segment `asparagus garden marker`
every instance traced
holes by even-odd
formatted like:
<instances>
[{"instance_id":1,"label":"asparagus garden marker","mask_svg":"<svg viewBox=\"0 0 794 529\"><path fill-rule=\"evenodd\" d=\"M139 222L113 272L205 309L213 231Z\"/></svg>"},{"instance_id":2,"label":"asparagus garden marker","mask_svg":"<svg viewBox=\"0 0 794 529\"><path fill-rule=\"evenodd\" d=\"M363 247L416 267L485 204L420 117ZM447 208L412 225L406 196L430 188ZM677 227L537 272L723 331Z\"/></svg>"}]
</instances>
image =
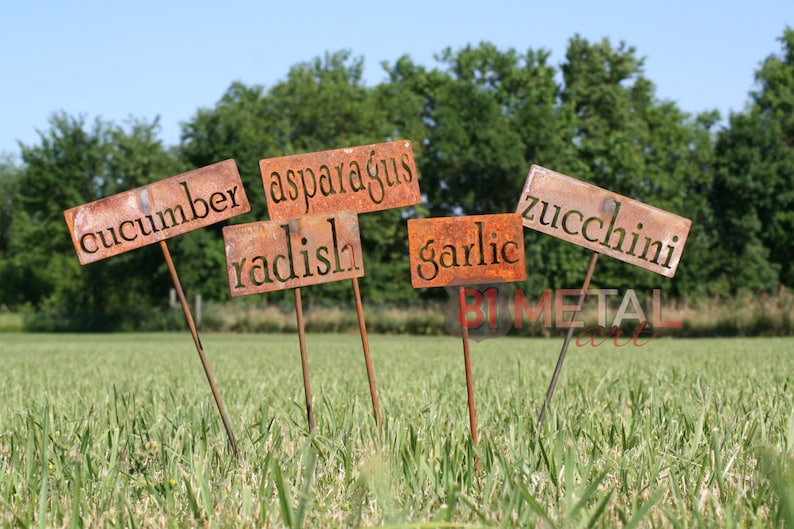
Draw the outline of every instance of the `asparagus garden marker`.
<instances>
[{"instance_id":1,"label":"asparagus garden marker","mask_svg":"<svg viewBox=\"0 0 794 529\"><path fill-rule=\"evenodd\" d=\"M166 242L168 238L210 225L251 211L234 159L221 162L161 180L157 182L66 210L64 216L80 263L84 265L151 244L159 241L192 336L231 445L239 459L239 451L208 363Z\"/></svg>"},{"instance_id":2,"label":"asparagus garden marker","mask_svg":"<svg viewBox=\"0 0 794 529\"><path fill-rule=\"evenodd\" d=\"M691 226L691 220L533 164L530 169L516 210L521 216L524 226L590 249L593 253L573 317L580 311L600 252L670 278L675 275ZM550 403L573 331L572 325L566 335L537 425L542 425L547 408Z\"/></svg>"},{"instance_id":3,"label":"asparagus garden marker","mask_svg":"<svg viewBox=\"0 0 794 529\"><path fill-rule=\"evenodd\" d=\"M260 222L224 227L223 232L229 286L232 297L292 288L294 292L308 424L310 430L314 428L314 423L305 339L300 287L363 276L364 270L357 216L353 213L341 213L337 215L328 214L316 215L289 220Z\"/></svg>"},{"instance_id":4,"label":"asparagus garden marker","mask_svg":"<svg viewBox=\"0 0 794 529\"><path fill-rule=\"evenodd\" d=\"M474 444L478 442L476 413L468 336L468 326L462 309L465 305L463 285L477 283L495 283L524 281L526 275L523 230L520 216L515 213L504 214L421 219L408 219L409 256L411 279L413 288L459 286L458 293L459 316L461 325L471 434Z\"/></svg>"},{"instance_id":5,"label":"asparagus garden marker","mask_svg":"<svg viewBox=\"0 0 794 529\"><path fill-rule=\"evenodd\" d=\"M321 213L336 213L346 211L365 213L418 204L422 201L411 141L400 140L389 142L260 160L260 169L270 219L285 219ZM381 421L358 280L353 276L352 283L375 420L380 425Z\"/></svg>"},{"instance_id":6,"label":"asparagus garden marker","mask_svg":"<svg viewBox=\"0 0 794 529\"><path fill-rule=\"evenodd\" d=\"M413 205L421 203L421 197L411 143L405 139L391 142L281 157L260 160L260 168L270 219L290 218L320 213L347 211L362 213Z\"/></svg>"}]
</instances>

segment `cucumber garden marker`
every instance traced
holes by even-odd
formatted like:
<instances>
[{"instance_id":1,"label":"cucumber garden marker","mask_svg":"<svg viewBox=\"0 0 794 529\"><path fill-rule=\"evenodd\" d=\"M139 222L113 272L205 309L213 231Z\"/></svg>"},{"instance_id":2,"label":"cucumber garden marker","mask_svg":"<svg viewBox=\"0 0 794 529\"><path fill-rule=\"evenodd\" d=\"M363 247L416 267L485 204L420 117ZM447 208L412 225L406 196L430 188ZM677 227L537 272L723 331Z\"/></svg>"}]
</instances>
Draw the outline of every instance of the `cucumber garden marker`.
<instances>
[{"instance_id":1,"label":"cucumber garden marker","mask_svg":"<svg viewBox=\"0 0 794 529\"><path fill-rule=\"evenodd\" d=\"M66 210L64 215L79 261L83 265L97 261L154 243L159 242L197 350L230 443L239 460L239 451L216 384L213 377L191 313L166 242L169 238L225 220L251 210L234 160L227 160Z\"/></svg>"}]
</instances>

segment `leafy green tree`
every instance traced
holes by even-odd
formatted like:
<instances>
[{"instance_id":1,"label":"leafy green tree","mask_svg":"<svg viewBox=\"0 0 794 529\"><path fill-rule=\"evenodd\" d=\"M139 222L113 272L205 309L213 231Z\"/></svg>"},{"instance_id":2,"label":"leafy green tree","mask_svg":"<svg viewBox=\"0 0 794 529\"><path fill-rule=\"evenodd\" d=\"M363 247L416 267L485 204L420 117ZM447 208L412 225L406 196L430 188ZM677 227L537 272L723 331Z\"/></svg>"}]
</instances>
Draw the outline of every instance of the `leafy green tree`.
<instances>
[{"instance_id":1,"label":"leafy green tree","mask_svg":"<svg viewBox=\"0 0 794 529\"><path fill-rule=\"evenodd\" d=\"M15 290L16 278L18 274L18 266L10 252L10 242L12 222L17 193L17 185L20 170L11 157L7 155L0 163L0 307L14 307L18 302Z\"/></svg>"},{"instance_id":2,"label":"leafy green tree","mask_svg":"<svg viewBox=\"0 0 794 529\"><path fill-rule=\"evenodd\" d=\"M259 159L382 142L396 138L385 108L394 102L385 91L378 94L363 85L363 60L343 51L294 66L285 80L277 83L267 91L261 86L247 87L239 83L233 84L213 109L202 109L183 129L182 155L192 165L205 165L223 158L236 158L252 205L252 213L238 218L234 222L249 222L268 219L259 167ZM383 211L359 216L367 276L362 283L363 295L374 300L401 298L414 295L409 287L384 289L381 285L404 283L407 276L407 267L397 255L404 256L406 241L404 222L399 211ZM351 287L346 283L331 283L306 290L304 297L310 300L317 298L349 299ZM269 294L268 300L281 300L289 294Z\"/></svg>"},{"instance_id":3,"label":"leafy green tree","mask_svg":"<svg viewBox=\"0 0 794 529\"><path fill-rule=\"evenodd\" d=\"M528 168L525 157L533 138L523 138L515 126L517 114L524 117L551 111L554 101L553 71L545 65L547 54L530 52L522 58L513 50L502 52L488 42L475 48L470 46L456 52L446 49L438 58L444 70L430 69L414 64L408 56L400 58L389 71L391 82L403 87L402 91L413 94L410 104L414 112L421 112L412 120L415 143L422 145L419 172L423 175L422 190L427 198L427 205L432 216L463 214L501 213L514 210L520 188Z\"/></svg>"},{"instance_id":4,"label":"leafy green tree","mask_svg":"<svg viewBox=\"0 0 794 529\"><path fill-rule=\"evenodd\" d=\"M768 158L770 150L775 150L779 142L776 134L760 123L761 117L757 114L731 114L730 127L721 133L716 146L717 168L711 197L715 211L720 211L716 227L717 239L713 253L722 266L716 271L715 279L727 293L734 293L741 288L755 291L774 290L780 281L780 265L771 261L769 248L764 243L764 225L759 215L759 209L775 200L775 196L769 193L767 188L773 175L769 172Z\"/></svg>"},{"instance_id":5,"label":"leafy green tree","mask_svg":"<svg viewBox=\"0 0 794 529\"><path fill-rule=\"evenodd\" d=\"M702 226L712 220L709 205L703 197L711 185L711 130L718 117L715 113L705 113L694 118L679 110L674 103L657 100L653 83L643 75L643 59L636 57L636 50L622 43L615 49L607 39L592 44L578 35L570 40L562 70L564 85L561 95L563 122L572 122L572 128L561 128L571 132L569 144L572 148L559 170L577 178L692 219L694 226L682 262L692 261L696 266L682 268L681 277L669 285L674 293L683 294L686 289L700 288L705 277L701 267L711 239ZM604 286L623 288L650 288L661 284L657 275L611 259L602 259L599 264L596 282Z\"/></svg>"},{"instance_id":6,"label":"leafy green tree","mask_svg":"<svg viewBox=\"0 0 794 529\"><path fill-rule=\"evenodd\" d=\"M89 127L83 119L57 114L52 117L50 131L40 133L40 145L22 145L22 167L19 177L9 248L19 266L15 296L28 302L43 314L36 321L43 324L50 317L52 327L91 330L111 329L123 322L126 311L143 310L166 299L167 277L153 254L158 248L145 248L83 267L79 266L63 216L64 210L177 173L177 165L155 137L157 123L131 122L128 131L98 119Z\"/></svg>"},{"instance_id":7,"label":"leafy green tree","mask_svg":"<svg viewBox=\"0 0 794 529\"><path fill-rule=\"evenodd\" d=\"M728 128L719 134L716 147L717 169L711 198L713 210L721 212L716 227L720 240L714 252L724 265L717 277L732 291L743 288L754 290L775 290L780 282L786 285L794 285L794 243L791 236L794 231L794 30L787 28L780 39L783 46L782 55L769 55L755 75L759 89L751 94L751 101L746 112L731 114Z\"/></svg>"},{"instance_id":8,"label":"leafy green tree","mask_svg":"<svg viewBox=\"0 0 794 529\"><path fill-rule=\"evenodd\" d=\"M17 182L19 178L19 169L10 156L7 156L0 160L0 257L8 252L12 216L17 192Z\"/></svg>"}]
</instances>

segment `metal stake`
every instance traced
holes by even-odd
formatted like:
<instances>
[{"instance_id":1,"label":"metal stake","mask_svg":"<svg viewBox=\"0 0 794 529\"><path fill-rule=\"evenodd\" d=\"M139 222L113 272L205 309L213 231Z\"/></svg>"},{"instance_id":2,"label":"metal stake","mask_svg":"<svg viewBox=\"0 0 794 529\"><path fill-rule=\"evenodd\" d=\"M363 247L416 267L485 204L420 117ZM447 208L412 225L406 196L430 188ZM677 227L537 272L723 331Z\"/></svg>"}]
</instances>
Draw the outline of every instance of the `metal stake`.
<instances>
[{"instance_id":1,"label":"metal stake","mask_svg":"<svg viewBox=\"0 0 794 529\"><path fill-rule=\"evenodd\" d=\"M461 325L461 334L463 343L464 361L467 389L467 393L471 436L474 443L478 443L477 425L473 382L471 365L467 321L465 321L465 314L460 313ZM459 308L465 307L465 299L464 286L459 286Z\"/></svg>"},{"instance_id":2,"label":"metal stake","mask_svg":"<svg viewBox=\"0 0 794 529\"><path fill-rule=\"evenodd\" d=\"M294 288L294 294L296 314L296 318L298 330L301 359L304 390L309 432L313 431L314 427L314 421L312 403L312 398L310 385L304 326L304 322L302 306L302 301L300 288Z\"/></svg>"},{"instance_id":3,"label":"metal stake","mask_svg":"<svg viewBox=\"0 0 794 529\"><path fill-rule=\"evenodd\" d=\"M537 426L538 432L544 423L547 408L550 404L553 394L566 354L571 339L574 331L573 324L568 329L564 340L546 397L539 416ZM595 252L592 255L589 265L580 293L578 302L573 314L571 321L575 320L582 307L598 258L599 254Z\"/></svg>"},{"instance_id":4,"label":"metal stake","mask_svg":"<svg viewBox=\"0 0 794 529\"><path fill-rule=\"evenodd\" d=\"M460 313L461 334L463 345L465 373L466 378L468 406L471 437L474 444L478 444L478 436L477 425L474 390L470 355L470 351L468 335L468 326L462 309L465 305L465 293L464 286L460 285L458 293L458 301ZM481 465L479 459L475 453L474 457L476 473L481 471Z\"/></svg>"},{"instance_id":5,"label":"metal stake","mask_svg":"<svg viewBox=\"0 0 794 529\"><path fill-rule=\"evenodd\" d=\"M162 239L160 246L162 250L178 297L181 305L198 354L208 381L219 412L229 441L238 461L240 458L239 450L220 396L220 394L211 372L204 350L199 338L197 329L187 301L182 288L169 250L166 241Z\"/></svg>"},{"instance_id":6,"label":"metal stake","mask_svg":"<svg viewBox=\"0 0 794 529\"><path fill-rule=\"evenodd\" d=\"M379 428L382 424L381 416L379 410L377 394L373 369L370 354L365 320L364 317L358 278L352 278L352 282L360 333L364 355L365 363L368 377L369 387L372 402L374 418Z\"/></svg>"}]
</instances>

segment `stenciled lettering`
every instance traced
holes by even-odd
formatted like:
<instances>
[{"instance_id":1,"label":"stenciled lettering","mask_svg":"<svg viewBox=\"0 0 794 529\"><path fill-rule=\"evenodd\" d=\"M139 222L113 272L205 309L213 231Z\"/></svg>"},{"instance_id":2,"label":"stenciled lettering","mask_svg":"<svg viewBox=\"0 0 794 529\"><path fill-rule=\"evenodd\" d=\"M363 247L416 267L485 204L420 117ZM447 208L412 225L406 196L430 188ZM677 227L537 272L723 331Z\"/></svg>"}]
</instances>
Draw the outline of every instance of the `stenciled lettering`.
<instances>
[{"instance_id":1,"label":"stenciled lettering","mask_svg":"<svg viewBox=\"0 0 794 529\"><path fill-rule=\"evenodd\" d=\"M254 231L233 235L235 227L224 228L224 238L240 238L246 236L263 236L269 232L281 232L275 239L282 242L267 247L269 251L254 255L235 255L228 261L230 273L229 277L233 296L236 291L244 291L252 287L269 286L265 290L276 290L288 283L300 283L309 278L315 278L308 283L320 283L335 280L334 276L339 275L350 277L362 275L363 271L360 255L360 243L339 236L336 216L328 216L319 228L315 225L313 229L293 228L294 222L276 222L264 223Z\"/></svg>"},{"instance_id":2,"label":"stenciled lettering","mask_svg":"<svg viewBox=\"0 0 794 529\"><path fill-rule=\"evenodd\" d=\"M437 277L441 269L446 269L491 266L503 264L512 265L520 262L519 243L513 240L500 240L496 231L491 231L486 236L484 230L484 223L480 221L474 221L475 231L475 241L466 244L461 242L439 244L434 237L425 241L418 251L418 263L416 267L416 275L426 281L432 281Z\"/></svg>"},{"instance_id":3,"label":"stenciled lettering","mask_svg":"<svg viewBox=\"0 0 794 529\"><path fill-rule=\"evenodd\" d=\"M271 208L271 219L292 218L318 212L351 211L362 212L411 205L421 202L415 166L409 141L396 141L391 143L259 160L267 202L275 207ZM333 197L333 201L324 200Z\"/></svg>"},{"instance_id":4,"label":"stenciled lettering","mask_svg":"<svg viewBox=\"0 0 794 529\"><path fill-rule=\"evenodd\" d=\"M597 216L585 217L581 211L548 201L527 193L524 197L526 205L521 212L521 216L528 221L559 230L570 236L578 236L590 243L597 243L612 250L670 269L672 259L679 237L675 234L670 240L672 244L666 244L662 241L653 239L643 234L643 224L639 221L632 230L620 223L621 202L616 200L608 222Z\"/></svg>"},{"instance_id":5,"label":"stenciled lettering","mask_svg":"<svg viewBox=\"0 0 794 529\"><path fill-rule=\"evenodd\" d=\"M238 190L237 186L221 191L212 192L207 197L195 196L187 182L183 181L178 184L182 191L184 202L135 218L125 218L113 226L108 226L98 231L92 231L78 234L77 238L81 250L88 254L96 254L101 248L109 249L136 241L140 237L147 237L166 230L188 223L205 218L211 213L221 213L231 209L241 207L237 194Z\"/></svg>"}]
</instances>

